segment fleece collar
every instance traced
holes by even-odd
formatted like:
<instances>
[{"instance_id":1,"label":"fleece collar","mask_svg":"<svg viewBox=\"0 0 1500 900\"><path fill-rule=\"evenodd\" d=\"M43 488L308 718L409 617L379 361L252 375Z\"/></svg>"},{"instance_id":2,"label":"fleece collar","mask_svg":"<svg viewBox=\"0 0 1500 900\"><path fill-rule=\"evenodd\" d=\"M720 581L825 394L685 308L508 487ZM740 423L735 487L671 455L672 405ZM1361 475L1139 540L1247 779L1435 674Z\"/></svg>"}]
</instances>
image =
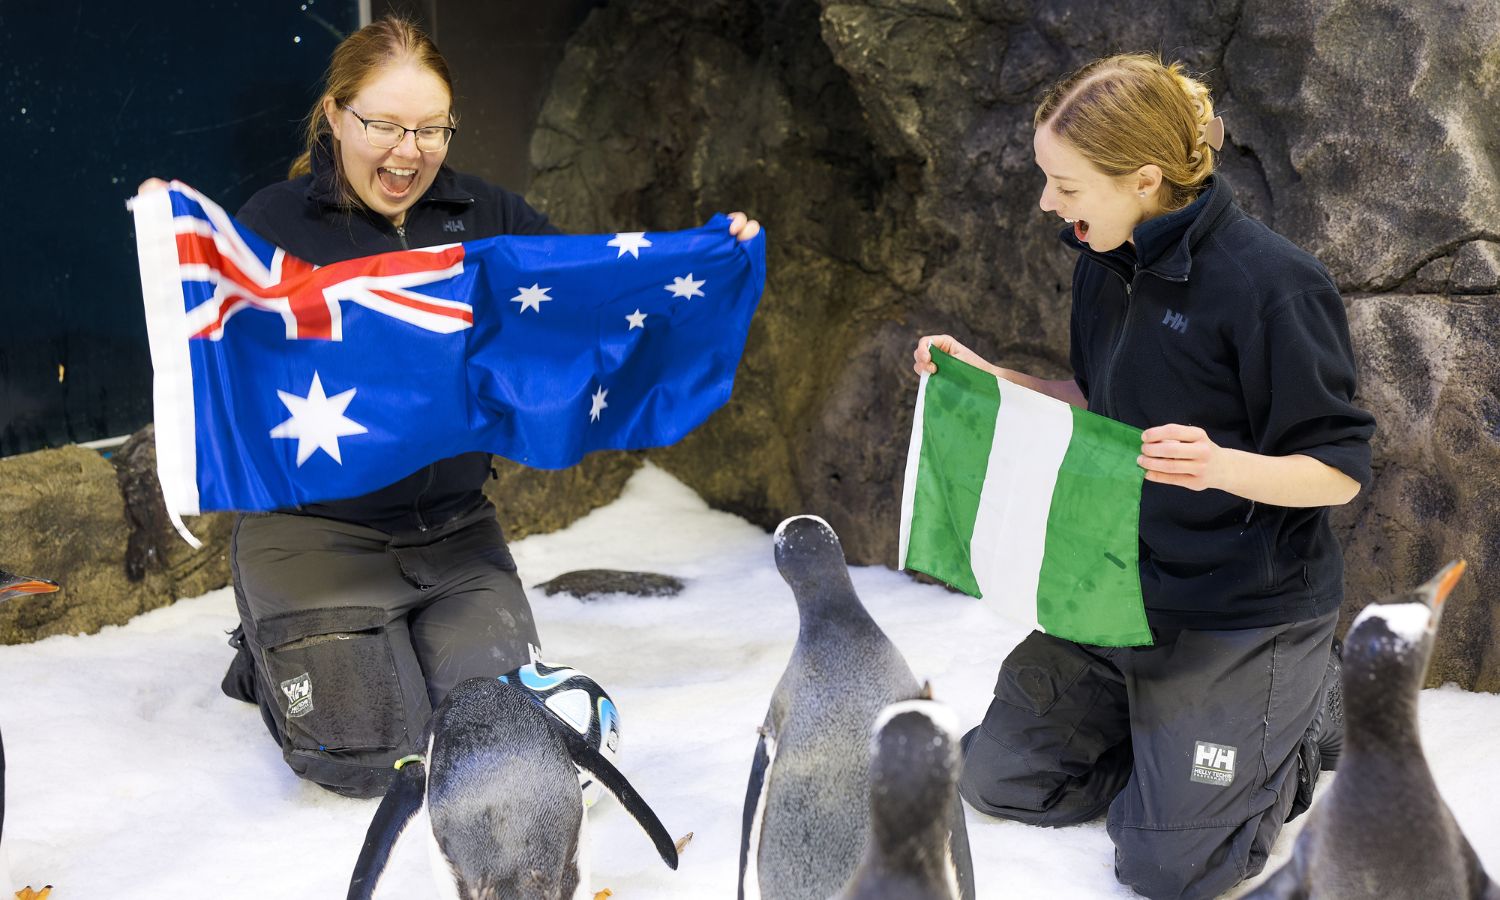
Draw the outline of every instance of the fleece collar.
<instances>
[{"instance_id":1,"label":"fleece collar","mask_svg":"<svg viewBox=\"0 0 1500 900\"><path fill-rule=\"evenodd\" d=\"M1206 189L1187 207L1143 222L1133 232L1134 250L1127 244L1107 253L1100 253L1077 239L1071 226L1063 229L1059 235L1062 242L1076 250L1100 260L1117 264L1121 262L1171 281L1186 281L1191 268L1193 251L1202 239L1233 204L1232 193L1227 183L1215 176L1209 179Z\"/></svg>"}]
</instances>

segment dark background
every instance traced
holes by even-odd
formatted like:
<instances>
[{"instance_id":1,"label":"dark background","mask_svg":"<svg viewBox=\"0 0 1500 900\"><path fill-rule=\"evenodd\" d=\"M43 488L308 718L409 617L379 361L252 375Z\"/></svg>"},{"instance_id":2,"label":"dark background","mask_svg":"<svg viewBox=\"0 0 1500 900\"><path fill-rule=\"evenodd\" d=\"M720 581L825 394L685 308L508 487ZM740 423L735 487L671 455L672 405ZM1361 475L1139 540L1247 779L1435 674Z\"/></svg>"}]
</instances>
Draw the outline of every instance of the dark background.
<instances>
[{"instance_id":1,"label":"dark background","mask_svg":"<svg viewBox=\"0 0 1500 900\"><path fill-rule=\"evenodd\" d=\"M142 179L152 176L181 179L232 211L257 190L282 177L298 151L302 121L316 98L331 50L362 21L359 0L250 0L38 3L0 0L0 118L6 139L5 213L0 220L0 456L127 435L151 421L151 372L130 217L124 205ZM450 164L523 192L529 177L528 146L533 124L568 36L598 0L366 2L364 16L403 11L433 32L455 75L461 132L450 151Z\"/></svg>"}]
</instances>

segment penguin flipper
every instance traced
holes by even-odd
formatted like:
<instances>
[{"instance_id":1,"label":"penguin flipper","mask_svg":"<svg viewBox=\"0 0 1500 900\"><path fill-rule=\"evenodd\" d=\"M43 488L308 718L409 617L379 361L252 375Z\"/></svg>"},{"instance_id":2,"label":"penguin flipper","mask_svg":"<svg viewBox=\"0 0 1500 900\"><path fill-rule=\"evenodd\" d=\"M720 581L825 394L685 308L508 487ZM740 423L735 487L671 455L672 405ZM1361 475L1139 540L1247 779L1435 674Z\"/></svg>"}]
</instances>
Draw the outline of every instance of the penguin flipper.
<instances>
[{"instance_id":1,"label":"penguin flipper","mask_svg":"<svg viewBox=\"0 0 1500 900\"><path fill-rule=\"evenodd\" d=\"M1308 900L1309 892L1294 858L1260 884L1256 889L1242 896L1239 900Z\"/></svg>"},{"instance_id":2,"label":"penguin flipper","mask_svg":"<svg viewBox=\"0 0 1500 900\"><path fill-rule=\"evenodd\" d=\"M770 767L771 757L766 728L762 727L753 759L747 789L742 825L738 898L745 900L745 880L751 854L758 849L751 846L752 833L755 828L755 816L760 807Z\"/></svg>"},{"instance_id":3,"label":"penguin flipper","mask_svg":"<svg viewBox=\"0 0 1500 900\"><path fill-rule=\"evenodd\" d=\"M574 762L588 771L619 800L621 804L637 821L651 839L662 859L674 871L678 866L678 853L675 841L667 831L651 808L618 769L589 744L585 738L566 725L554 728L562 737Z\"/></svg>"},{"instance_id":4,"label":"penguin flipper","mask_svg":"<svg viewBox=\"0 0 1500 900\"><path fill-rule=\"evenodd\" d=\"M413 763L402 767L381 802L369 826L365 840L351 876L347 900L370 900L399 838L423 803L426 777L425 765Z\"/></svg>"}]
</instances>

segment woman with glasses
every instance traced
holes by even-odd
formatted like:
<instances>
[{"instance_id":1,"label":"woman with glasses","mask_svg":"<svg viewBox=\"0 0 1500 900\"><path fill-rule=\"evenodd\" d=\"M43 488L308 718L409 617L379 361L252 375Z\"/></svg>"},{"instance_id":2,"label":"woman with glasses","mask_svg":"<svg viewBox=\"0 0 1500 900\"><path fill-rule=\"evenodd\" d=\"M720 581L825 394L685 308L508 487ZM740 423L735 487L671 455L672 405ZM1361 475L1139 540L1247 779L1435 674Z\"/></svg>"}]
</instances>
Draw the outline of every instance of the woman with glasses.
<instances>
[{"instance_id":1,"label":"woman with glasses","mask_svg":"<svg viewBox=\"0 0 1500 900\"><path fill-rule=\"evenodd\" d=\"M528 645L540 643L533 617L493 508L481 491L490 470L489 454L473 452L438 461L370 495L239 517L231 543L231 565L241 627L230 641L238 651L222 686L230 696L256 703L293 772L338 793L366 797L384 793L397 759L413 752L431 711L456 683L471 676L496 676L529 661ZM352 34L334 50L323 94L309 115L305 151L292 165L289 180L258 191L237 214L240 221L289 253L319 266L377 253L511 234L557 233L547 219L515 194L445 166L446 152L457 130L449 68L431 40L407 20L386 17ZM754 237L760 226L736 212L728 230L742 239Z\"/></svg>"}]
</instances>

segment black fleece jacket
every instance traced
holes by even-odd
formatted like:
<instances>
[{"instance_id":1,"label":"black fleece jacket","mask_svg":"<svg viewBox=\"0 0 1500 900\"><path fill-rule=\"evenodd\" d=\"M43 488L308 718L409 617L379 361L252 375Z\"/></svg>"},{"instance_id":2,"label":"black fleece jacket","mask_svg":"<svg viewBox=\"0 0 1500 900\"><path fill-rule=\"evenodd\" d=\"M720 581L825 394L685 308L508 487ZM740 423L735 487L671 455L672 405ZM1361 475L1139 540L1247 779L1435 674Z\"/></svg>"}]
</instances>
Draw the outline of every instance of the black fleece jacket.
<instances>
[{"instance_id":1,"label":"black fleece jacket","mask_svg":"<svg viewBox=\"0 0 1500 900\"><path fill-rule=\"evenodd\" d=\"M1223 180L1215 179L1190 207L1141 223L1129 244L1108 253L1095 252L1066 229L1060 237L1080 253L1074 272L1071 361L1077 382L1093 411L1140 428L1175 423L1202 427L1217 445L1278 457L1300 453L1333 466L1364 486L1370 482L1373 416L1354 404L1355 370L1344 305L1328 273L1315 259L1240 210ZM1328 508L1286 508L1257 504L1215 489L1200 491L1147 482L1142 491L1140 566L1148 619L1153 626L1229 630L1310 619L1337 610L1343 593L1343 556L1328 524Z\"/></svg>"},{"instance_id":2,"label":"black fleece jacket","mask_svg":"<svg viewBox=\"0 0 1500 900\"><path fill-rule=\"evenodd\" d=\"M239 221L288 253L318 265L390 251L480 239L498 235L558 233L545 216L532 208L518 195L442 166L428 190L408 211L401 229L362 206L344 206L335 192L331 151L326 142L314 150L311 174L269 186L253 195L236 214ZM483 502L482 489L490 468L490 454L472 452L437 461L380 490L355 498L312 504L282 512L309 514L367 525L394 535L418 534L465 514Z\"/></svg>"}]
</instances>

